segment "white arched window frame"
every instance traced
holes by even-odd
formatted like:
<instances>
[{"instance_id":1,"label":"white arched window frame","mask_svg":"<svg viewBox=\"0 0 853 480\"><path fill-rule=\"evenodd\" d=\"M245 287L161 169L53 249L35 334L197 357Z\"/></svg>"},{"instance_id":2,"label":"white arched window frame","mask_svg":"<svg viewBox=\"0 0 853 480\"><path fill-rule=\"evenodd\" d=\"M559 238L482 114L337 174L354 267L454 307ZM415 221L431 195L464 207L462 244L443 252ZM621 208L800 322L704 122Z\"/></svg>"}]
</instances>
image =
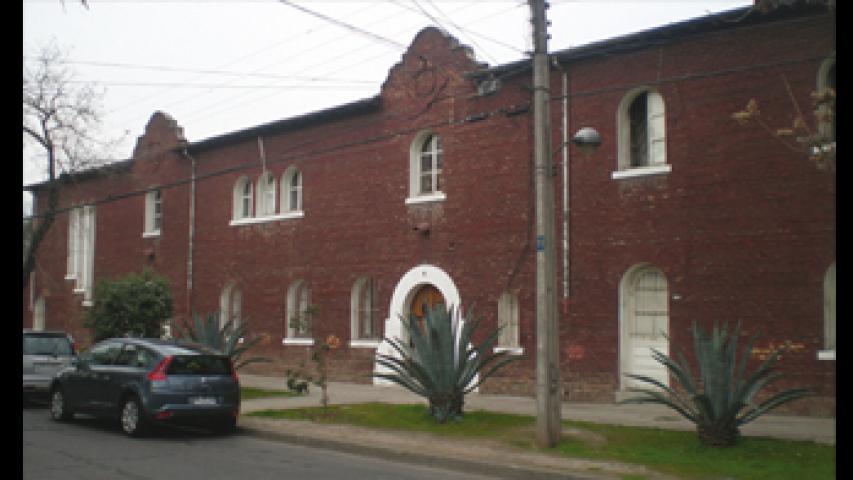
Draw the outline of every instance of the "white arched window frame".
<instances>
[{"instance_id":1,"label":"white arched window frame","mask_svg":"<svg viewBox=\"0 0 853 480\"><path fill-rule=\"evenodd\" d=\"M310 302L310 289L307 283L303 280L297 280L292 284L288 290L286 302L286 335L282 343L289 345L313 345L313 341L311 325L313 321L313 314Z\"/></svg>"},{"instance_id":2,"label":"white arched window frame","mask_svg":"<svg viewBox=\"0 0 853 480\"><path fill-rule=\"evenodd\" d=\"M617 171L612 173L612 178L617 179L648 175L670 173L671 165L667 163L666 140L666 119L664 99L661 94L647 87L640 87L630 91L623 98L617 111L618 150Z\"/></svg>"},{"instance_id":3,"label":"white arched window frame","mask_svg":"<svg viewBox=\"0 0 853 480\"><path fill-rule=\"evenodd\" d=\"M508 350L511 354L522 354L523 350L520 345L519 301L517 293L513 292L503 292L498 301L498 325L501 329L499 334L498 345L494 350L498 351Z\"/></svg>"},{"instance_id":4,"label":"white arched window frame","mask_svg":"<svg viewBox=\"0 0 853 480\"><path fill-rule=\"evenodd\" d=\"M228 321L233 321L232 329L238 328L242 323L242 293L239 287L234 283L229 283L223 290L220 297L220 316L219 318L220 328L224 327Z\"/></svg>"},{"instance_id":5,"label":"white arched window frame","mask_svg":"<svg viewBox=\"0 0 853 480\"><path fill-rule=\"evenodd\" d=\"M265 172L258 178L257 187L257 204L256 211L258 217L270 217L275 215L276 211L276 182L274 176L269 172Z\"/></svg>"},{"instance_id":6,"label":"white arched window frame","mask_svg":"<svg viewBox=\"0 0 853 480\"><path fill-rule=\"evenodd\" d=\"M351 340L350 345L354 347L376 348L381 340L382 328L377 300L377 290L376 281L369 277L362 277L355 282L351 293Z\"/></svg>"},{"instance_id":7,"label":"white arched window frame","mask_svg":"<svg viewBox=\"0 0 853 480\"><path fill-rule=\"evenodd\" d=\"M417 135L411 145L409 155L410 179L409 197L406 201L407 204L446 200L446 195L442 192L443 182L442 176L443 166L443 148L440 136L431 131L424 131Z\"/></svg>"},{"instance_id":8,"label":"white arched window frame","mask_svg":"<svg viewBox=\"0 0 853 480\"><path fill-rule=\"evenodd\" d=\"M253 185L247 176L243 176L237 180L234 186L233 193L233 211L232 220L236 221L248 219L254 217L253 208Z\"/></svg>"},{"instance_id":9,"label":"white arched window frame","mask_svg":"<svg viewBox=\"0 0 853 480\"><path fill-rule=\"evenodd\" d=\"M282 205L281 209L283 215L292 215L302 213L303 209L303 198L302 194L303 182L303 177L301 171L294 167L289 167L282 176L282 196L281 201Z\"/></svg>"},{"instance_id":10,"label":"white arched window frame","mask_svg":"<svg viewBox=\"0 0 853 480\"><path fill-rule=\"evenodd\" d=\"M824 350L818 352L818 359L823 360L835 360L836 350L836 264L834 261L824 274L823 291L823 310L824 342Z\"/></svg>"}]
</instances>

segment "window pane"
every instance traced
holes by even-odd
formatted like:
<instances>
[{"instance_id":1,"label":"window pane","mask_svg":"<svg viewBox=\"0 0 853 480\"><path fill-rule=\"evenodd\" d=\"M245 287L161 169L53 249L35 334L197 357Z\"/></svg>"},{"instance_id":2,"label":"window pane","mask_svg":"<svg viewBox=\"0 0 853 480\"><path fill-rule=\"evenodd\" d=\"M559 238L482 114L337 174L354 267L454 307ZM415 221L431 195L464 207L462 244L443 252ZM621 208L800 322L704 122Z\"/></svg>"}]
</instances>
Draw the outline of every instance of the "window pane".
<instances>
[{"instance_id":1,"label":"window pane","mask_svg":"<svg viewBox=\"0 0 853 480\"><path fill-rule=\"evenodd\" d=\"M629 111L630 127L630 167L648 166L648 147L647 142L648 138L647 121L647 93L642 93L635 98L631 104Z\"/></svg>"}]
</instances>

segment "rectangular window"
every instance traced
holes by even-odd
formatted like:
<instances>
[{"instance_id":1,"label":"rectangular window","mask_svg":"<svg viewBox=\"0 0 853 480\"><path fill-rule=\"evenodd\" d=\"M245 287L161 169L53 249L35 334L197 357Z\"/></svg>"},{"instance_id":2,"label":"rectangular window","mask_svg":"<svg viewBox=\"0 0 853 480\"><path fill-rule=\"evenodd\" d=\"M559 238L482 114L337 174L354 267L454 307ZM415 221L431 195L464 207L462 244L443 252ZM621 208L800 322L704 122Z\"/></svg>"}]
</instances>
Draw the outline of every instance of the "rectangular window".
<instances>
[{"instance_id":1,"label":"rectangular window","mask_svg":"<svg viewBox=\"0 0 853 480\"><path fill-rule=\"evenodd\" d=\"M500 298L498 308L498 323L501 328L499 335L498 343L500 347L516 348L519 347L519 323L518 318L519 312L518 297L511 293L503 293Z\"/></svg>"},{"instance_id":2,"label":"rectangular window","mask_svg":"<svg viewBox=\"0 0 853 480\"><path fill-rule=\"evenodd\" d=\"M72 209L69 213L69 241L67 267L68 271L65 278L75 280L74 292L84 294L83 304L87 306L91 304L94 271L95 237L95 206L85 206Z\"/></svg>"},{"instance_id":3,"label":"rectangular window","mask_svg":"<svg viewBox=\"0 0 853 480\"><path fill-rule=\"evenodd\" d=\"M162 194L160 190L153 190L146 193L145 210L145 229L144 236L156 236L160 234L162 214Z\"/></svg>"}]
</instances>

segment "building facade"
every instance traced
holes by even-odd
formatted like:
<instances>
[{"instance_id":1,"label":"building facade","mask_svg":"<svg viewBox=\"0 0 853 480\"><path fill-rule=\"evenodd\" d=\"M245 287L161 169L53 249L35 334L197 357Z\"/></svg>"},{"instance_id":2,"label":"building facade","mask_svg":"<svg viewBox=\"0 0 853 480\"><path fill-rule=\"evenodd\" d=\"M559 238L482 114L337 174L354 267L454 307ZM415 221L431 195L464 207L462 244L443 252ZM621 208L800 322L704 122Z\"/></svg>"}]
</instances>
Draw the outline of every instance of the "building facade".
<instances>
[{"instance_id":1,"label":"building facade","mask_svg":"<svg viewBox=\"0 0 853 480\"><path fill-rule=\"evenodd\" d=\"M498 347L521 357L484 384L482 391L533 394L535 376L535 257L531 70L528 61L493 67L477 62L469 49L436 28L425 28L414 39L375 97L195 142L187 142L178 123L162 112L153 114L128 161L61 179L61 213L40 247L37 265L23 296L23 325L70 330L82 345L89 337L82 321L96 282L149 268L170 279L175 305L174 324L196 313L220 312L262 338L255 352L274 361L246 368L279 375L304 361L314 340L333 333L345 342L331 357L333 379L369 382L383 338L401 333L399 317L438 303L473 308L487 327L504 326ZM744 334L763 333L751 356L756 363L773 347L791 343L779 366L785 375L779 386L809 386L816 395L789 408L820 415L835 413L835 179L756 124L741 125L731 117L752 99L759 101L763 121L788 127L798 107L811 111L811 91L834 85L835 17L824 9L796 8L730 21L744 12L704 17L555 53L550 83L556 210L561 370L564 399L613 402L631 385L624 373L644 373L669 381L650 355L650 346L666 352L690 348L692 323L741 322ZM600 148L586 155L565 141L584 125L596 128L604 139ZM32 186L37 199L44 187Z\"/></svg>"}]
</instances>

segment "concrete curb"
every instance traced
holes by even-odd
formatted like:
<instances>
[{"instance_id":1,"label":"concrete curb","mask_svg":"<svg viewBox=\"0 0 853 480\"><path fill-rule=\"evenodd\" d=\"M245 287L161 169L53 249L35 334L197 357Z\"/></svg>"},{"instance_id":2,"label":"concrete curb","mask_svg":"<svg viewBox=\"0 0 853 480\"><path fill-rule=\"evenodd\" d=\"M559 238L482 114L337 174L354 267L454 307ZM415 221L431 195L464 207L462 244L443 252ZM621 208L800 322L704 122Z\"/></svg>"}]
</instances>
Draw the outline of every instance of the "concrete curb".
<instances>
[{"instance_id":1,"label":"concrete curb","mask_svg":"<svg viewBox=\"0 0 853 480\"><path fill-rule=\"evenodd\" d=\"M635 475L650 479L665 480L673 479L642 466L611 462L574 459L511 448L496 442L449 439L425 433L398 433L344 425L320 425L306 421L282 420L240 416L239 427L242 432L261 438L312 447L330 449L353 454L376 457L384 460L397 461L427 466L437 466L459 471L510 479L542 479L603 480L620 479L627 475Z\"/></svg>"}]
</instances>

